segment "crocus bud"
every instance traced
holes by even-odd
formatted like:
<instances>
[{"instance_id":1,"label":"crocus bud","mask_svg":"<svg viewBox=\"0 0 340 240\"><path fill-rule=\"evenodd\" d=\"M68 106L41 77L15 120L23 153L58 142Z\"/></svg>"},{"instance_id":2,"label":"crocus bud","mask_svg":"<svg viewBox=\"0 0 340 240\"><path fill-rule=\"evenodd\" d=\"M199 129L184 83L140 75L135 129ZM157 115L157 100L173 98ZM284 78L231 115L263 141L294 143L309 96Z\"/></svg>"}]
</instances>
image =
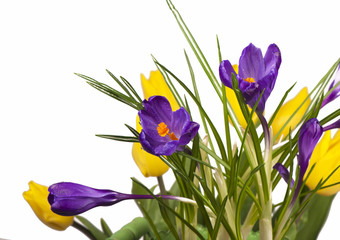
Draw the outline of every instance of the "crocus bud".
<instances>
[{"instance_id":1,"label":"crocus bud","mask_svg":"<svg viewBox=\"0 0 340 240\"><path fill-rule=\"evenodd\" d=\"M313 119L310 119L302 125L299 136L298 143L299 154L298 157L298 163L300 167L300 177L303 177L306 171L309 164L309 161L314 149L320 138L323 132L323 129L316 118L311 118Z\"/></svg>"},{"instance_id":2,"label":"crocus bud","mask_svg":"<svg viewBox=\"0 0 340 240\"><path fill-rule=\"evenodd\" d=\"M320 141L315 148L311 157L310 161L305 177L310 173L308 178L306 180L306 184L311 190L315 189L318 184L321 180L326 180L330 175L340 164L340 150L339 152L340 144L340 131L338 130L332 139L331 136L331 131L326 131L324 135ZM318 190L317 193L323 195L328 196L336 194L340 189L340 185L339 184ZM340 169L336 170L330 178L324 183L324 187L340 182Z\"/></svg>"},{"instance_id":3,"label":"crocus bud","mask_svg":"<svg viewBox=\"0 0 340 240\"><path fill-rule=\"evenodd\" d=\"M42 222L49 227L53 229L61 231L67 229L73 223L74 217L69 217L61 216L51 211L50 205L47 199L49 193L48 191L48 187L38 184L30 180L29 185L29 190L23 193L23 196L29 204L34 212L41 222Z\"/></svg>"},{"instance_id":4,"label":"crocus bud","mask_svg":"<svg viewBox=\"0 0 340 240\"><path fill-rule=\"evenodd\" d=\"M288 120L302 103L304 104L300 107L300 108L295 114L289 121L286 125L281 132L279 136L277 136L275 143L279 143L280 139L284 139L289 133L289 129L293 130L298 124L301 120L307 109L311 101L309 97L308 96L308 91L306 87L305 86L295 97L284 104L283 105L278 112L271 126L272 126L273 132L273 136L276 136L281 129Z\"/></svg>"},{"instance_id":5,"label":"crocus bud","mask_svg":"<svg viewBox=\"0 0 340 240\"><path fill-rule=\"evenodd\" d=\"M65 216L72 216L77 215L95 207L100 206L109 206L126 199L125 195L111 190L104 190L91 188L86 186L74 183L68 182L62 182L51 185L48 189L50 193L48 196L48 201L51 206L51 210L56 213Z\"/></svg>"},{"instance_id":6,"label":"crocus bud","mask_svg":"<svg viewBox=\"0 0 340 240\"><path fill-rule=\"evenodd\" d=\"M159 195L155 196L151 195L143 195L127 194L121 193L111 190L101 189L97 189L82 185L70 182L62 182L51 185L47 190L51 193L48 195L48 201L51 206L51 210L56 213L65 216L70 216L77 215L84 212L89 210L98 206L110 206L115 204L121 201L131 199L153 199L156 197L160 197L166 199L174 200L191 203L195 203L193 200L181 197L174 196L170 195Z\"/></svg>"}]
</instances>

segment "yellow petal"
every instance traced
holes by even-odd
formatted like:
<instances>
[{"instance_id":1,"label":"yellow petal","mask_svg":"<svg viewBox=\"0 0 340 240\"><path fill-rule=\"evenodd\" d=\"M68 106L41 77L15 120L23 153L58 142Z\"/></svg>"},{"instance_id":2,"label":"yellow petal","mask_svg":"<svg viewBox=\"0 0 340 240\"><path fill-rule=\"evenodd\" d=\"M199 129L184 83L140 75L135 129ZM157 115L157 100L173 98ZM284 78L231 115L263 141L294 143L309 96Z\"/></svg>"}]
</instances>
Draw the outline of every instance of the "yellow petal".
<instances>
[{"instance_id":1,"label":"yellow petal","mask_svg":"<svg viewBox=\"0 0 340 240\"><path fill-rule=\"evenodd\" d=\"M317 145L312 154L305 178L315 163L315 166L307 179L306 184L310 189L315 189L317 185L322 179L325 180L336 168L340 163L340 151L338 150L340 146L339 135L339 130L332 140L330 131L326 131L323 137ZM322 189L317 192L317 193L322 195L329 196L337 193L340 189L340 185L334 185L334 186ZM325 186L337 183L340 181L340 170L338 170L322 185Z\"/></svg>"},{"instance_id":2,"label":"yellow petal","mask_svg":"<svg viewBox=\"0 0 340 240\"><path fill-rule=\"evenodd\" d=\"M242 127L244 130L247 126L247 123L244 117L237 99L236 95L233 90L227 87L225 87L226 91L226 96L236 117L238 119L239 123ZM259 120L256 114L255 113L252 117L252 119L256 127L259 123ZM252 109L248 106L248 109L250 113ZM230 119L229 121L231 122Z\"/></svg>"},{"instance_id":3,"label":"yellow petal","mask_svg":"<svg viewBox=\"0 0 340 240\"><path fill-rule=\"evenodd\" d=\"M166 97L170 103L173 111L174 111L180 108L176 100L164 79L160 71L156 70L157 71L151 71L150 74L150 78L148 79L147 80L143 74L141 74L141 82L145 100L146 99L149 99L151 96L158 95Z\"/></svg>"},{"instance_id":4,"label":"yellow petal","mask_svg":"<svg viewBox=\"0 0 340 240\"><path fill-rule=\"evenodd\" d=\"M292 99L287 102L281 107L276 116L271 126L272 126L273 130L273 136L276 136L283 126L288 120L296 110L303 102L308 96L308 91L306 87L305 87ZM279 136L277 136L275 143L278 143L281 138L285 138L289 133L289 127L293 130L300 121L301 120L309 105L311 101L309 97L306 101L291 119L285 127L284 127Z\"/></svg>"},{"instance_id":5,"label":"yellow petal","mask_svg":"<svg viewBox=\"0 0 340 240\"><path fill-rule=\"evenodd\" d=\"M132 155L135 162L139 168L141 172L145 177L149 177L152 176L157 177L162 175L166 172L168 171L169 167L158 157L147 152L143 150L140 143L134 143L133 146L132 151Z\"/></svg>"},{"instance_id":6,"label":"yellow petal","mask_svg":"<svg viewBox=\"0 0 340 240\"><path fill-rule=\"evenodd\" d=\"M42 222L49 227L56 230L62 231L69 227L73 222L74 218L73 216L69 217L61 216L51 211L50 205L47 199L49 193L48 191L48 187L38 184L30 180L29 185L29 190L23 193L23 196L41 222Z\"/></svg>"}]
</instances>

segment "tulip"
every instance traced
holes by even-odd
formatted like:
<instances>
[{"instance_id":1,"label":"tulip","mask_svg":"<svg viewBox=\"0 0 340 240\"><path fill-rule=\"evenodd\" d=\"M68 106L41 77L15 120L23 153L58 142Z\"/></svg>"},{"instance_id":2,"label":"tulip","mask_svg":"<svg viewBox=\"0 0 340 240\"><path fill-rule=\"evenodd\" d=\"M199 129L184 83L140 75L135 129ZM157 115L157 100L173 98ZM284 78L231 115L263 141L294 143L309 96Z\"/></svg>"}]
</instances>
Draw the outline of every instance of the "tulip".
<instances>
[{"instance_id":1,"label":"tulip","mask_svg":"<svg viewBox=\"0 0 340 240\"><path fill-rule=\"evenodd\" d=\"M168 171L169 167L157 156L151 154L145 151L142 147L140 143L133 143L132 151L132 155L135 162L143 175L146 177L152 176L157 177L161 176ZM175 98L170 90L161 73L159 70L150 72L150 78L148 79L141 73L141 83L145 99L149 99L151 96L158 95L166 97L169 101L173 110L177 110L180 108ZM137 115L136 123L136 127L138 132L140 133L142 128L140 124L139 118Z\"/></svg>"},{"instance_id":2,"label":"tulip","mask_svg":"<svg viewBox=\"0 0 340 240\"><path fill-rule=\"evenodd\" d=\"M309 165L307 170L306 177L310 171L310 176L306 179L306 185L311 189L315 189L318 184L321 180L326 180L331 173L340 165L340 153L339 149L340 145L340 131L338 130L332 139L331 136L331 131L326 131L320 142L317 145L311 157ZM339 184L318 190L317 193L323 195L328 196L336 194L340 189L340 185ZM332 175L323 185L324 187L340 182L340 170L336 170Z\"/></svg>"},{"instance_id":3,"label":"tulip","mask_svg":"<svg viewBox=\"0 0 340 240\"><path fill-rule=\"evenodd\" d=\"M147 80L143 74L141 74L141 83L144 95L144 98L148 100L151 96L157 95L166 97L170 103L172 108L174 111L179 109L180 107L177 102L175 98L164 79L160 71L156 70L157 71L151 71L150 74L150 78L148 79Z\"/></svg>"},{"instance_id":4,"label":"tulip","mask_svg":"<svg viewBox=\"0 0 340 240\"><path fill-rule=\"evenodd\" d=\"M256 110L257 113L262 114L264 110L266 101L274 87L281 61L281 54L279 48L274 44L270 44L264 57L262 55L261 49L257 48L252 44L249 44L243 51L239 61L239 71L237 74L228 60L222 61L219 68L220 79L225 86L232 88L232 74L234 74L238 81L239 88L247 104L253 109L263 90L264 91Z\"/></svg>"},{"instance_id":5,"label":"tulip","mask_svg":"<svg viewBox=\"0 0 340 240\"><path fill-rule=\"evenodd\" d=\"M281 107L276 116L271 126L272 126L273 132L273 136L277 137L275 143L279 143L280 139L284 139L289 133L289 129L294 129L298 124L301 120L305 113L311 101L309 97L308 96L308 91L306 87L305 87L292 99L287 102ZM293 114L296 110L302 103L304 104L300 107L300 108L295 114L289 121L278 136L276 136L280 130L283 126Z\"/></svg>"},{"instance_id":6,"label":"tulip","mask_svg":"<svg viewBox=\"0 0 340 240\"><path fill-rule=\"evenodd\" d=\"M48 187L38 184L30 180L29 185L29 190L23 193L23 196L41 222L42 222L49 227L53 229L61 231L66 229L73 224L74 217L69 217L61 216L51 211L50 205L47 199L49 194Z\"/></svg>"},{"instance_id":7,"label":"tulip","mask_svg":"<svg viewBox=\"0 0 340 240\"><path fill-rule=\"evenodd\" d=\"M70 182L62 182L51 185L48 189L50 193L48 196L48 201L51 206L51 210L56 213L65 216L73 216L87 211L93 208L100 206L110 206L124 200L135 199L154 199L154 196L150 195L144 195L126 194L118 192L112 190L102 189L97 189L82 185ZM164 199L176 200L193 204L195 201L186 198L168 195L159 195L155 197L160 197Z\"/></svg>"},{"instance_id":8,"label":"tulip","mask_svg":"<svg viewBox=\"0 0 340 240\"><path fill-rule=\"evenodd\" d=\"M148 100L144 100L143 103L144 109L138 112L140 119L142 130L139 136L139 140L144 150L154 155L158 156L163 155L168 156L172 154L176 151L183 151L185 146L194 138L197 133L200 125L191 121L189 113L182 107L176 111L173 112L169 102L164 96L152 96Z\"/></svg>"}]
</instances>

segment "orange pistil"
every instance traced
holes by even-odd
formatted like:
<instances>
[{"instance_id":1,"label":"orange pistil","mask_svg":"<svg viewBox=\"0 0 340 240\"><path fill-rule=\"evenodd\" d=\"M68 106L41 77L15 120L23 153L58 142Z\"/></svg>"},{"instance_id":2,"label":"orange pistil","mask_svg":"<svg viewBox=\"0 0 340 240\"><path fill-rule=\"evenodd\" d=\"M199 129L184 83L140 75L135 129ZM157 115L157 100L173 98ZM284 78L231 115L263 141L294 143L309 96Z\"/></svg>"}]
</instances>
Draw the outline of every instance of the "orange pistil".
<instances>
[{"instance_id":1,"label":"orange pistil","mask_svg":"<svg viewBox=\"0 0 340 240\"><path fill-rule=\"evenodd\" d=\"M249 77L245 79L244 77L243 80L249 83L251 83L255 82L254 78Z\"/></svg>"},{"instance_id":2,"label":"orange pistil","mask_svg":"<svg viewBox=\"0 0 340 240\"><path fill-rule=\"evenodd\" d=\"M172 131L169 135L169 130L167 126L164 122L163 122L159 123L159 124L157 128L158 133L161 137L165 137L167 135L169 136L171 140L178 140L178 139Z\"/></svg>"}]
</instances>

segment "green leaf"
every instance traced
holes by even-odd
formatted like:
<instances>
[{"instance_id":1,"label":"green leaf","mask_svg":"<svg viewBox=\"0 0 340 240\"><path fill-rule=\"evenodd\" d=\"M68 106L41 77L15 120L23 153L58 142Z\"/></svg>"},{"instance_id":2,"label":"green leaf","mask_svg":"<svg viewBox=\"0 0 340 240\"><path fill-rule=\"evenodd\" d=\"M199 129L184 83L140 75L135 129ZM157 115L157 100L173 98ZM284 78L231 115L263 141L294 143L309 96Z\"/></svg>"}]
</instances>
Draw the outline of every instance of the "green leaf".
<instances>
[{"instance_id":1,"label":"green leaf","mask_svg":"<svg viewBox=\"0 0 340 240\"><path fill-rule=\"evenodd\" d=\"M320 232L327 219L331 205L334 199L335 195L331 196L324 196L315 194L309 203L303 214L298 226L298 233L296 239L313 240L317 239L318 235Z\"/></svg>"},{"instance_id":2,"label":"green leaf","mask_svg":"<svg viewBox=\"0 0 340 240\"><path fill-rule=\"evenodd\" d=\"M101 226L103 231L106 235L108 237L112 235L112 231L111 230L103 218L100 219Z\"/></svg>"},{"instance_id":3,"label":"green leaf","mask_svg":"<svg viewBox=\"0 0 340 240\"><path fill-rule=\"evenodd\" d=\"M104 233L99 230L98 228L85 218L81 216L76 216L76 217L91 233L96 239L97 240L105 240L107 237Z\"/></svg>"},{"instance_id":4,"label":"green leaf","mask_svg":"<svg viewBox=\"0 0 340 240\"><path fill-rule=\"evenodd\" d=\"M139 139L136 137L125 136L115 135L100 135L98 134L95 136L108 139L117 141L128 142L139 142Z\"/></svg>"}]
</instances>

